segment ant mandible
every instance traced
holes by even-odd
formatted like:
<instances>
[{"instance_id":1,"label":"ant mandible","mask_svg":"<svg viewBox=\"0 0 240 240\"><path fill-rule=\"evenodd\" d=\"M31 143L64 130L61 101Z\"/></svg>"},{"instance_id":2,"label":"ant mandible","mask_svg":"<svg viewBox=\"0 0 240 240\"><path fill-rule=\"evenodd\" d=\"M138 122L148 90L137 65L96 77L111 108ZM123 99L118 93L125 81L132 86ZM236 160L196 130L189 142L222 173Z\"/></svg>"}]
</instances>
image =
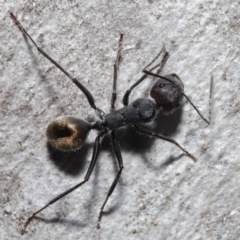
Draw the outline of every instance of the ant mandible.
<instances>
[{"instance_id":1,"label":"ant mandible","mask_svg":"<svg viewBox=\"0 0 240 240\"><path fill-rule=\"evenodd\" d=\"M101 140L109 131L113 147L113 151L118 161L119 169L117 174L109 190L105 200L100 210L98 218L97 228L100 228L100 224L104 208L109 198L113 192L117 184L123 169L123 163L120 149L115 137L115 132L118 128L129 125L133 126L137 132L165 140L174 144L182 150L187 156L196 162L196 158L183 148L174 140L168 137L150 131L144 128L139 124L151 122L160 111L167 114L174 112L181 104L183 96L188 100L203 120L209 124L209 121L205 119L199 111L190 100L184 92L184 86L181 80L176 74L172 74L161 76L152 72L157 67L161 68L167 60L168 56L164 46L158 54L143 70L144 75L127 90L123 98L124 107L120 109L115 110L117 75L118 68L121 56L123 34L120 34L119 45L116 60L114 64L113 89L111 100L111 112L106 114L99 108L95 104L94 98L88 89L81 84L77 79L73 77L58 63L54 60L45 52L41 49L22 26L13 13L9 13L11 17L20 30L35 46L40 53L49 60L67 76L85 95L90 105L95 111L100 120L92 123L74 117L68 116L58 118L48 125L46 133L48 140L53 147L62 151L74 151L80 149L84 144L91 129L98 131L98 134L95 140L93 148L92 158L86 174L83 181L72 187L51 200L44 206L29 217L25 223L22 232L23 234L27 227L37 214L41 212L49 206L78 188L88 181L96 164L99 154ZM158 79L151 89L150 95L153 99L145 98L139 98L128 105L130 92L145 79L150 75ZM163 53L163 57L161 62L149 70L145 70Z\"/></svg>"}]
</instances>

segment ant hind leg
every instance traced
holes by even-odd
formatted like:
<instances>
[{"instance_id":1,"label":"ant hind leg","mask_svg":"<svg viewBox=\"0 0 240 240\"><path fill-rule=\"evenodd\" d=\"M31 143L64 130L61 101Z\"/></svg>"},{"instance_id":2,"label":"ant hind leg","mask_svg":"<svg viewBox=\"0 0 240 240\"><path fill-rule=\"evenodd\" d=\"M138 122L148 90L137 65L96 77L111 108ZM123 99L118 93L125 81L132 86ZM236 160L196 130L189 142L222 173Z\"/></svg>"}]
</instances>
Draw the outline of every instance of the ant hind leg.
<instances>
[{"instance_id":1,"label":"ant hind leg","mask_svg":"<svg viewBox=\"0 0 240 240\"><path fill-rule=\"evenodd\" d=\"M111 138L113 146L113 151L117 159L119 167L119 170L116 177L115 178L109 190L105 200L102 206L99 214L97 228L100 228L100 224L102 217L104 213L103 211L106 204L109 198L113 192L118 182L123 169L123 162L120 149L115 137L115 131L112 131L111 134Z\"/></svg>"},{"instance_id":2,"label":"ant hind leg","mask_svg":"<svg viewBox=\"0 0 240 240\"><path fill-rule=\"evenodd\" d=\"M81 186L88 181L95 166L97 161L100 150L100 141L102 137L107 133L105 132L100 132L96 138L95 141L93 149L92 158L87 172L83 181L77 184L64 192L60 194L56 197L51 200L44 206L37 211L32 214L27 220L24 225L23 230L22 228L21 234L24 234L26 230L27 227L33 219L35 219L37 214L41 212L52 204L56 202L67 195L75 190Z\"/></svg>"}]
</instances>

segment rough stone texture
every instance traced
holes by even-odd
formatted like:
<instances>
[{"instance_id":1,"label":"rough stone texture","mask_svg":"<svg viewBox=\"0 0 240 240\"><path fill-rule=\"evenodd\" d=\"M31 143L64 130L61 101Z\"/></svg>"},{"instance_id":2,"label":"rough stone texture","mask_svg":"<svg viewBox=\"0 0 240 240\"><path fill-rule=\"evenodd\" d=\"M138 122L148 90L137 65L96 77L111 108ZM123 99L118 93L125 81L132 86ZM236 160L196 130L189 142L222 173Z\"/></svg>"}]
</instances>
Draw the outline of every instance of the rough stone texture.
<instances>
[{"instance_id":1,"label":"rough stone texture","mask_svg":"<svg viewBox=\"0 0 240 240\"><path fill-rule=\"evenodd\" d=\"M239 121L240 103L239 98L240 80L239 36L240 24L239 15L240 3L236 1L163 1L149 0L81 1L26 1L0 0L0 7L0 150L0 239L29 239L33 240L56 239L192 239L240 239L240 196ZM52 64L40 55L23 36L9 16L10 10L14 13L41 47L92 91L97 105L108 112L112 86L113 66L116 55L119 33L124 33L123 58L119 72L117 107L121 107L121 99L125 90L141 76L141 70L156 54L164 42L171 56L163 70L163 74L175 72L182 78L186 92L204 115L208 117L210 76L214 81L211 125L207 126L187 102L180 110L168 117L160 115L149 128L172 137L199 159L196 163L184 155L175 145L159 140L146 138L129 129L117 131L124 161L124 169L121 180L106 207L107 214L103 217L100 231L96 229L97 217L109 187L117 172L117 165L111 151L110 139L106 137L103 142L102 151L97 165L89 182L80 189L54 204L40 214L42 221L34 220L29 226L25 235L21 236L20 231L26 218L55 196L83 179L91 158L92 146L96 133L91 133L85 147L76 153L61 153L55 151L47 145L45 134L46 125L58 116L71 115L87 119L95 113L89 106L83 94ZM147 80L131 94L131 100L148 95L151 80Z\"/></svg>"}]
</instances>

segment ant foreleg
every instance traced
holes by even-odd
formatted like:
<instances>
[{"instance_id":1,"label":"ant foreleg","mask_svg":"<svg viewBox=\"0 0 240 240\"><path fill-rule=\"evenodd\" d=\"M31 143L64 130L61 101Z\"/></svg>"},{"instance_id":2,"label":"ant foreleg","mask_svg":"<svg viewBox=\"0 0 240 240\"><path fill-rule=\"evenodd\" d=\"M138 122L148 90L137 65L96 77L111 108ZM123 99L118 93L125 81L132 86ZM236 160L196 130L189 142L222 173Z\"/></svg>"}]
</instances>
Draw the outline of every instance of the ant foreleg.
<instances>
[{"instance_id":1,"label":"ant foreleg","mask_svg":"<svg viewBox=\"0 0 240 240\"><path fill-rule=\"evenodd\" d=\"M153 132L147 130L137 125L133 125L136 130L147 135L148 135L159 138L172 143L176 145L178 147L190 158L191 158L195 163L197 159L180 145L173 139L172 139L161 134L157 134Z\"/></svg>"}]
</instances>

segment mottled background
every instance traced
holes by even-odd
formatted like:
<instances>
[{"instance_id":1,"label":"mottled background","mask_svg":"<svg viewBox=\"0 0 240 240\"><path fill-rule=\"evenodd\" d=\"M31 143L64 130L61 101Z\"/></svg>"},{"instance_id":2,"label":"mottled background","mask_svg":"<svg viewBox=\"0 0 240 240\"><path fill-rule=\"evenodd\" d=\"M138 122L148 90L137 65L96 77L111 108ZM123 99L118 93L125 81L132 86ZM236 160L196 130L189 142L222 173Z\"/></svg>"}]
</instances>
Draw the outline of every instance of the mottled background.
<instances>
[{"instance_id":1,"label":"mottled background","mask_svg":"<svg viewBox=\"0 0 240 240\"><path fill-rule=\"evenodd\" d=\"M70 239L185 239L239 239L240 231L240 198L239 119L240 59L239 55L240 5L239 1L187 1L126 0L104 1L96 0L82 1L52 1L0 0L0 207L0 239L32 239L41 240ZM120 32L124 34L123 49L123 59L119 71L117 108L122 106L121 99L125 90L141 76L141 70L156 54L165 42L170 57L161 74L176 72L182 79L185 86L185 91L206 117L209 113L209 92L211 75L214 80L212 104L212 120L209 126L202 120L188 103L169 117L160 115L149 128L172 137L199 159L196 163L184 155L176 146L158 139L150 139L125 128L117 132L117 137L121 147L125 167L120 181L114 193L107 204L100 230L96 229L98 213L108 190L117 172L117 165L111 151L110 139L106 137L103 142L102 149L98 163L89 182L80 189L54 204L39 215L43 221L35 220L30 224L26 234L21 236L20 231L26 218L58 194L82 180L91 158L92 145L97 134L93 131L89 136L88 141L83 149L75 153L60 153L48 146L45 137L45 129L52 120L61 115L72 115L90 120L94 114L83 94L52 64L40 55L23 36L8 15L13 12L40 46L91 90L99 107L108 112L112 86L113 70ZM131 94L131 100L148 95L153 80L147 80Z\"/></svg>"}]
</instances>

